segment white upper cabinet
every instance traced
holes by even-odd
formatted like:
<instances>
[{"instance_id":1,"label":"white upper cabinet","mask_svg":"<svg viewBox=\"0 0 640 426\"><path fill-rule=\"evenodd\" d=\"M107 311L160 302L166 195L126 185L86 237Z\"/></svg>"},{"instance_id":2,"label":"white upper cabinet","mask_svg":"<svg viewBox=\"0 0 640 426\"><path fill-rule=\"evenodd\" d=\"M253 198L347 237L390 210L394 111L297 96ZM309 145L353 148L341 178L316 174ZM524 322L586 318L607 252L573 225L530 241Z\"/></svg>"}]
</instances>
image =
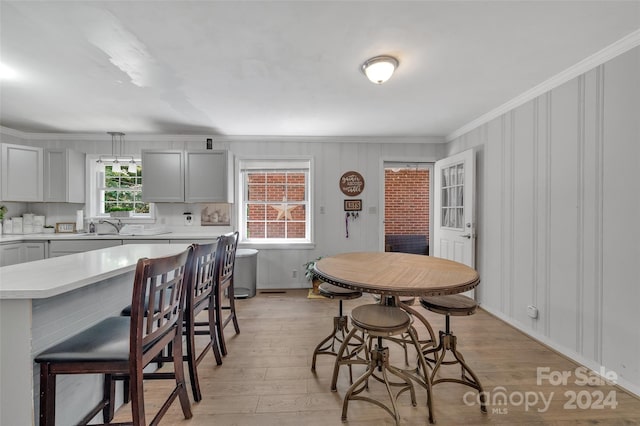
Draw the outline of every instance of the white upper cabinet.
<instances>
[{"instance_id":1,"label":"white upper cabinet","mask_svg":"<svg viewBox=\"0 0 640 426\"><path fill-rule=\"evenodd\" d=\"M0 199L4 201L29 202L39 202L43 201L43 148L20 145L8 144L2 143L0 152L2 169L0 174L1 182L0 186L1 188Z\"/></svg>"},{"instance_id":2,"label":"white upper cabinet","mask_svg":"<svg viewBox=\"0 0 640 426\"><path fill-rule=\"evenodd\" d=\"M142 199L147 202L185 202L189 203L206 202L232 202L232 191L228 185L233 181L229 177L230 166L228 161L229 157L228 152L224 150L181 151L177 150L142 150L143 182Z\"/></svg>"},{"instance_id":3,"label":"white upper cabinet","mask_svg":"<svg viewBox=\"0 0 640 426\"><path fill-rule=\"evenodd\" d=\"M45 149L44 166L44 202L51 202L85 203L85 154L67 149Z\"/></svg>"},{"instance_id":4,"label":"white upper cabinet","mask_svg":"<svg viewBox=\"0 0 640 426\"><path fill-rule=\"evenodd\" d=\"M180 150L142 150L142 165L143 169L142 176L142 199L146 202L184 202L184 152Z\"/></svg>"}]
</instances>

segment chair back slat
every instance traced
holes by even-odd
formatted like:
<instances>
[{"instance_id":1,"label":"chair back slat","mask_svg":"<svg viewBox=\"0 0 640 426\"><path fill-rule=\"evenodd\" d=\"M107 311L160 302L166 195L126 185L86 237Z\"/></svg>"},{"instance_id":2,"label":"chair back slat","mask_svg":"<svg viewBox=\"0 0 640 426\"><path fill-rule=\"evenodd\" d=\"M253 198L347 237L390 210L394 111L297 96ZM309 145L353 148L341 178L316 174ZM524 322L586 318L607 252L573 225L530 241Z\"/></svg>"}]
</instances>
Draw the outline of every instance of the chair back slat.
<instances>
[{"instance_id":1,"label":"chair back slat","mask_svg":"<svg viewBox=\"0 0 640 426\"><path fill-rule=\"evenodd\" d=\"M191 245L186 251L176 255L151 259L145 258L139 260L136 269L131 309L131 347L138 351L137 355L141 356L145 349L161 337L169 333L181 332L183 309L185 305L186 285L186 274L191 265L193 249Z\"/></svg>"}]
</instances>

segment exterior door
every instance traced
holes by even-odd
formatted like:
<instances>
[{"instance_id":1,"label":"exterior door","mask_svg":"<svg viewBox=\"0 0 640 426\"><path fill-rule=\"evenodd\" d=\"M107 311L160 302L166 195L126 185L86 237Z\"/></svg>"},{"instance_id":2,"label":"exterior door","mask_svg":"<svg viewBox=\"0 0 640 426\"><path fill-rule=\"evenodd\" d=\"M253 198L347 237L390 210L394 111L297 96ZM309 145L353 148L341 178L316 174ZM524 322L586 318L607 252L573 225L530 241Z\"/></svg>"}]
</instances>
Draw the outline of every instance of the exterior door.
<instances>
[{"instance_id":1,"label":"exterior door","mask_svg":"<svg viewBox=\"0 0 640 426\"><path fill-rule=\"evenodd\" d=\"M425 255L429 255L429 243L432 224L430 207L432 203L431 197L432 189L433 163L421 162L393 161L385 160L383 164L384 180L383 230L384 240L384 251L401 252Z\"/></svg>"},{"instance_id":2,"label":"exterior door","mask_svg":"<svg viewBox=\"0 0 640 426\"><path fill-rule=\"evenodd\" d=\"M475 195L475 154L473 150L468 150L436 162L434 170L434 256L456 261L475 268L475 228L476 228L474 207Z\"/></svg>"}]
</instances>

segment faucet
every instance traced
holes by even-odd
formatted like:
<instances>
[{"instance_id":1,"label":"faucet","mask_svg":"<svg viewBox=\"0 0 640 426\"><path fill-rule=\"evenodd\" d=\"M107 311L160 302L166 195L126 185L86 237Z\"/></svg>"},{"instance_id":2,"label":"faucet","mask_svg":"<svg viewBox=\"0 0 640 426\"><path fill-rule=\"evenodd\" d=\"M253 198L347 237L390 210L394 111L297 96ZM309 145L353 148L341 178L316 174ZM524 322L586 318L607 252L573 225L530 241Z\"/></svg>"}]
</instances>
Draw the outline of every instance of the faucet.
<instances>
[{"instance_id":1,"label":"faucet","mask_svg":"<svg viewBox=\"0 0 640 426\"><path fill-rule=\"evenodd\" d=\"M104 223L108 224L112 226L116 229L116 233L119 233L122 228L123 225L120 219L117 219L117 223L114 223L110 221L106 220L99 220L99 224L103 224Z\"/></svg>"}]
</instances>

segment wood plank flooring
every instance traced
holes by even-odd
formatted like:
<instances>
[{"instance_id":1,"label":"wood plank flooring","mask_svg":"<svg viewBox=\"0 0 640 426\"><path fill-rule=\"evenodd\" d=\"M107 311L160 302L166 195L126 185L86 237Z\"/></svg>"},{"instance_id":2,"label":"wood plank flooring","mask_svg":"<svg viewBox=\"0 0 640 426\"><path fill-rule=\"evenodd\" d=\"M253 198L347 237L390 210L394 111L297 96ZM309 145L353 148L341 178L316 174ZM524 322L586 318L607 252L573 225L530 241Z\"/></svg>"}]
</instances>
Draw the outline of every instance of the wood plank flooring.
<instances>
[{"instance_id":1,"label":"wood plank flooring","mask_svg":"<svg viewBox=\"0 0 640 426\"><path fill-rule=\"evenodd\" d=\"M307 290L289 290L281 294L259 293L256 297L237 301L241 333L234 336L232 326L227 327L227 344L229 353L221 366L216 366L211 352L199 367L203 401L192 404L193 419L185 420L176 401L161 423L166 425L269 426L394 425L392 417L380 408L362 401L350 401L347 422L341 422L342 398L349 385L347 369L340 373L337 392L329 391L334 357L320 355L315 375L310 369L312 353L318 342L329 333L338 310L338 301L307 298ZM443 383L434 387L434 414L437 425L481 425L485 424L516 425L640 425L640 399L612 385L581 385L574 372L580 367L480 309L472 317L452 317L452 329L458 337L458 348L479 377L489 398L487 415L480 412L473 389L457 384ZM428 425L424 388L416 386L417 406L412 407L407 393L399 397L401 425ZM146 410L149 421L169 388L158 380L145 383ZM549 372L572 372L565 385L552 385L548 379L537 384L537 367L548 367ZM427 311L418 306L436 330L444 327L444 317ZM372 380L368 393L386 402L383 386ZM346 312L360 304L375 302L369 294L359 299L344 302ZM398 345L390 344L392 362L402 365L404 357ZM130 419L130 407L126 404L117 412L117 421ZM458 369L448 366L446 371L457 375ZM356 365L354 378L364 369ZM424 328L417 329L423 337ZM506 395L506 404L500 404Z\"/></svg>"}]
</instances>

